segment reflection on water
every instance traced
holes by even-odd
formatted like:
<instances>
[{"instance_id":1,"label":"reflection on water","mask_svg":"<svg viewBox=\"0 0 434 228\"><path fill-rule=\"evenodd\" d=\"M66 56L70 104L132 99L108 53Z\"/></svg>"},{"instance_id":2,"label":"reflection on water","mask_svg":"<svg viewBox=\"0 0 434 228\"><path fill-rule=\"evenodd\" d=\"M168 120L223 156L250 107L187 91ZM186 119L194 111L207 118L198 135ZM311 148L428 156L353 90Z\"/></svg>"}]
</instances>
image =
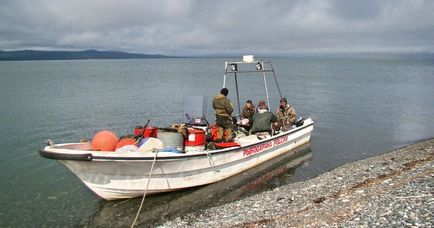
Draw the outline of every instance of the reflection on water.
<instances>
[{"instance_id":1,"label":"reflection on water","mask_svg":"<svg viewBox=\"0 0 434 228\"><path fill-rule=\"evenodd\" d=\"M159 194L146 197L144 205L137 223L138 225L155 226L169 219L184 215L184 214L216 206L249 196L264 191L268 190L288 182L297 167L311 159L312 155L309 143L294 150L295 153L287 153L264 163L254 168L237 175L214 184L209 185L186 190L178 192ZM132 223L136 214L141 201L140 198L116 201L100 201L100 208L86 226L92 227L96 226L115 227L128 225Z\"/></svg>"}]
</instances>

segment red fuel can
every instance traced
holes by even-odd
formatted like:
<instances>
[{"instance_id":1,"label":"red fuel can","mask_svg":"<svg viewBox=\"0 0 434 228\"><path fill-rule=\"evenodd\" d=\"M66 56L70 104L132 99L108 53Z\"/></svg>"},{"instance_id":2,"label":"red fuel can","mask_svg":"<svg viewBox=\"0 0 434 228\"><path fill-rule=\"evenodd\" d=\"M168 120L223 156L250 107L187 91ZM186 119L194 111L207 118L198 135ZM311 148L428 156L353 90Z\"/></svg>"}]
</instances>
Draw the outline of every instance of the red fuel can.
<instances>
[{"instance_id":1,"label":"red fuel can","mask_svg":"<svg viewBox=\"0 0 434 228\"><path fill-rule=\"evenodd\" d=\"M157 134L158 128L154 127L146 127L146 128L143 134L144 137L151 137L156 138L157 136ZM137 126L134 130L134 136L137 136L142 132L143 128L142 126Z\"/></svg>"},{"instance_id":2,"label":"red fuel can","mask_svg":"<svg viewBox=\"0 0 434 228\"><path fill-rule=\"evenodd\" d=\"M204 130L195 128L188 128L188 134L187 138L185 138L184 142L185 146L201 146L205 145L206 141L206 135Z\"/></svg>"}]
</instances>

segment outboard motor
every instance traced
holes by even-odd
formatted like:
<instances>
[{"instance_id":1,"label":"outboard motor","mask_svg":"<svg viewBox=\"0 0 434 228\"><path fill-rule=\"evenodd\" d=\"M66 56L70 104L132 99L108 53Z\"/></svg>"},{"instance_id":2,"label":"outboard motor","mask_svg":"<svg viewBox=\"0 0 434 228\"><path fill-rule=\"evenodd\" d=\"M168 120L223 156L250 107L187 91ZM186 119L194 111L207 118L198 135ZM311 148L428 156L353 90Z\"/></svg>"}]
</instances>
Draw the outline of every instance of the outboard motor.
<instances>
[{"instance_id":1,"label":"outboard motor","mask_svg":"<svg viewBox=\"0 0 434 228\"><path fill-rule=\"evenodd\" d=\"M298 117L294 125L297 127L302 126L304 123L305 118L301 117Z\"/></svg>"}]
</instances>

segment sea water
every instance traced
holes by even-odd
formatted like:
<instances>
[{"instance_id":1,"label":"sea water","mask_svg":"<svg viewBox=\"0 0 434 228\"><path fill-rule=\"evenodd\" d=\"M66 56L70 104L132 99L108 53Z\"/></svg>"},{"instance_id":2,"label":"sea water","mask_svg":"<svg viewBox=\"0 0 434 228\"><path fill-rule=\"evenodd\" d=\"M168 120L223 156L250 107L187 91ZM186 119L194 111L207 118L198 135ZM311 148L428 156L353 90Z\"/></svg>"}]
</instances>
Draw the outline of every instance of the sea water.
<instances>
[{"instance_id":1,"label":"sea water","mask_svg":"<svg viewBox=\"0 0 434 228\"><path fill-rule=\"evenodd\" d=\"M105 129L113 131L120 135L132 133L135 126L144 124L148 118L153 126L165 126L186 121L183 111L184 96L205 96L209 102L220 90L223 84L224 61L239 60L232 58L168 58L164 59L44 61L14 61L0 62L0 200L0 226L117 226L130 224L140 203L139 199L106 202L97 197L80 182L77 177L56 161L39 157L38 150L44 146L45 139L50 139L57 143L78 141L84 138L90 139L97 131ZM215 185L173 193L147 197L141 222L149 224L155 224L167 218L168 213L181 214L196 209L193 207L185 208L181 205L195 205L199 208L214 205L210 202L200 205L193 199L202 192L213 202L226 202L284 184L313 177L346 163L373 156L425 139L434 137L434 58L427 56L408 56L368 56L271 58L275 69L282 94L301 116L314 118L315 124L310 146L305 153L309 160L295 169L288 166L291 160L276 161L277 167L268 168L262 173L258 170L246 172L238 177L248 177L243 186L235 185L234 190L220 189ZM257 105L259 100L265 100L264 83L262 76L239 75L240 103L250 99ZM277 108L279 95L271 77L265 82L269 85L270 105L273 111ZM229 98L237 105L233 77L228 77ZM211 123L214 119L211 103L207 108L207 118ZM242 195L238 189L244 189ZM169 202L180 202L175 205Z\"/></svg>"}]
</instances>

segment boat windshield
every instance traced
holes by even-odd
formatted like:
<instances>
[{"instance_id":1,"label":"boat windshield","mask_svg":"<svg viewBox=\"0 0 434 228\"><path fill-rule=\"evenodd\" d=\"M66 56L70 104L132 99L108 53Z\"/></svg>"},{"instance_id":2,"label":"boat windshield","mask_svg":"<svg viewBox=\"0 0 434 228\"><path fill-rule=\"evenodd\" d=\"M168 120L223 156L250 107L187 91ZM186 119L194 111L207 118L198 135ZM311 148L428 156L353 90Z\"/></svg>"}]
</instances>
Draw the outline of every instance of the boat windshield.
<instances>
[{"instance_id":1,"label":"boat windshield","mask_svg":"<svg viewBox=\"0 0 434 228\"><path fill-rule=\"evenodd\" d=\"M208 123L206 116L207 108L207 98L203 96L188 96L184 98L184 115L186 119L186 123L194 125L207 125Z\"/></svg>"}]
</instances>

